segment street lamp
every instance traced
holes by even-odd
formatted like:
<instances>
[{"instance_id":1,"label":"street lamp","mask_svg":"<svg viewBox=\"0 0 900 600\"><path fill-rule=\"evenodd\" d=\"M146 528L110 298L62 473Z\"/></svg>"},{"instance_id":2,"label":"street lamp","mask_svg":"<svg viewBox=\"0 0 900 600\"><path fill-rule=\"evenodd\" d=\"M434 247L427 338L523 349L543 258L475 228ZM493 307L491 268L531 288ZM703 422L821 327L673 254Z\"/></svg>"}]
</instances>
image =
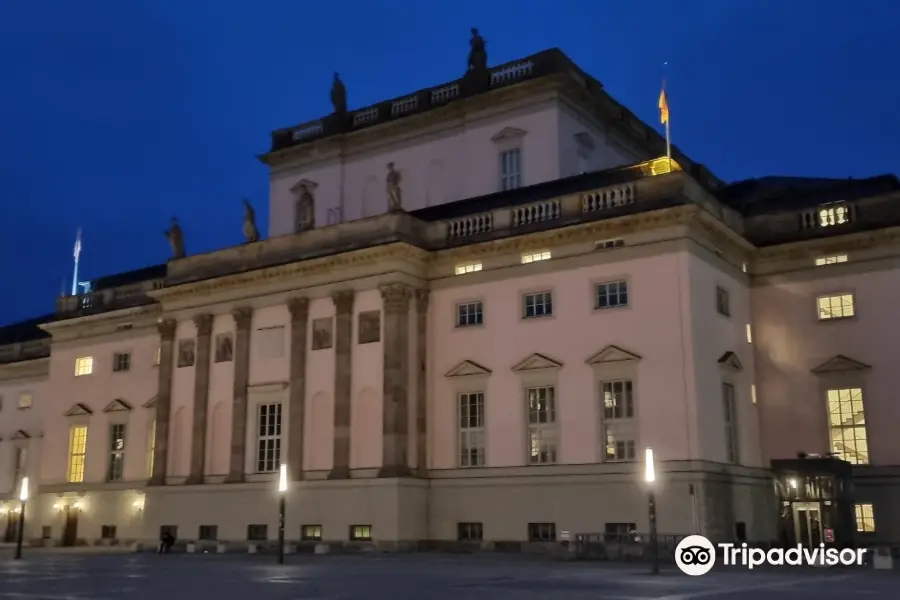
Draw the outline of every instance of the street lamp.
<instances>
[{"instance_id":1,"label":"street lamp","mask_svg":"<svg viewBox=\"0 0 900 600\"><path fill-rule=\"evenodd\" d=\"M278 540L278 564L284 564L285 530L286 494L288 485L287 482L287 464L281 464L280 467L278 484L279 500L279 517Z\"/></svg>"},{"instance_id":2,"label":"street lamp","mask_svg":"<svg viewBox=\"0 0 900 600\"><path fill-rule=\"evenodd\" d=\"M29 481L28 477L23 477L21 484L19 497L21 505L20 506L18 521L17 541L15 559L22 559L22 554L23 538L24 534L25 514L29 491Z\"/></svg>"},{"instance_id":3,"label":"street lamp","mask_svg":"<svg viewBox=\"0 0 900 600\"><path fill-rule=\"evenodd\" d=\"M658 544L657 521L655 495L655 485L656 478L653 452L652 448L647 447L645 451L645 465L644 480L648 488L649 533L652 556L652 574L659 574L659 559Z\"/></svg>"}]
</instances>

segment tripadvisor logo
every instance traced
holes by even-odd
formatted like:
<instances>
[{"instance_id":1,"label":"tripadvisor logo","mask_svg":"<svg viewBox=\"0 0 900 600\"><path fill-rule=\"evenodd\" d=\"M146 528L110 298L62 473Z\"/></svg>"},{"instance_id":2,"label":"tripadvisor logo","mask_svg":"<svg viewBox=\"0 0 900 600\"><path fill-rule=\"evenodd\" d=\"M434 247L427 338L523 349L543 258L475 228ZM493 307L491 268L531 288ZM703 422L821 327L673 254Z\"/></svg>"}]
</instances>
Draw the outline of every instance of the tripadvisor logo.
<instances>
[{"instance_id":1,"label":"tripadvisor logo","mask_svg":"<svg viewBox=\"0 0 900 600\"><path fill-rule=\"evenodd\" d=\"M729 566L744 566L750 569L761 565L782 566L844 566L863 565L866 549L850 549L826 548L823 543L816 548L805 548L800 545L787 549L778 548L766 550L759 548L750 548L745 542L738 546L732 543L721 543L717 545L721 552L722 564ZM708 573L715 565L717 558L716 547L705 536L693 535L683 539L676 548L675 557L676 563L680 570L689 576L699 576Z\"/></svg>"}]
</instances>

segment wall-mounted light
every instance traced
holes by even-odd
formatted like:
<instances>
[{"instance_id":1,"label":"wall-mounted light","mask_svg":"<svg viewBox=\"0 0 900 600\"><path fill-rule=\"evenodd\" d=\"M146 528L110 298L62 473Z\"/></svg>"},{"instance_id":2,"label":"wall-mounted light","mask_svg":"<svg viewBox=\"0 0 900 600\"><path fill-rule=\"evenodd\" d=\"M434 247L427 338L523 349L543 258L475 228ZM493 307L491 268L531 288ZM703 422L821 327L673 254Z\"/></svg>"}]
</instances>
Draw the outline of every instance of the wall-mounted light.
<instances>
[{"instance_id":1,"label":"wall-mounted light","mask_svg":"<svg viewBox=\"0 0 900 600\"><path fill-rule=\"evenodd\" d=\"M58 512L60 512L63 510L64 506L61 502L57 502L53 505L53 509Z\"/></svg>"},{"instance_id":2,"label":"wall-mounted light","mask_svg":"<svg viewBox=\"0 0 900 600\"><path fill-rule=\"evenodd\" d=\"M75 501L75 502L71 504L71 507L76 510L82 510L83 506L83 505L81 501Z\"/></svg>"},{"instance_id":3,"label":"wall-mounted light","mask_svg":"<svg viewBox=\"0 0 900 600\"><path fill-rule=\"evenodd\" d=\"M135 512L142 512L144 508L144 501L143 497L139 497L132 502L132 507Z\"/></svg>"},{"instance_id":4,"label":"wall-mounted light","mask_svg":"<svg viewBox=\"0 0 900 600\"><path fill-rule=\"evenodd\" d=\"M0 515L5 515L9 512L8 508L4 505L2 506L0 506Z\"/></svg>"},{"instance_id":5,"label":"wall-mounted light","mask_svg":"<svg viewBox=\"0 0 900 600\"><path fill-rule=\"evenodd\" d=\"M789 482L790 487L793 489L797 489L797 480L795 479L790 479Z\"/></svg>"}]
</instances>

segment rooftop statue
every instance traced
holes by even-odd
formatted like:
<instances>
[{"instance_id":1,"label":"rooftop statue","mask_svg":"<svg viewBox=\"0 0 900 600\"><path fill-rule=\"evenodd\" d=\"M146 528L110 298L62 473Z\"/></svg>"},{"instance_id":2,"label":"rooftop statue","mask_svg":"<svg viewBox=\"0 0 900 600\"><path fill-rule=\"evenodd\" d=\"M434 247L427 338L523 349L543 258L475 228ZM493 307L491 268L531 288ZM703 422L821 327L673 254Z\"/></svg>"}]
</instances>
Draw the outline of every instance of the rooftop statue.
<instances>
[{"instance_id":1,"label":"rooftop statue","mask_svg":"<svg viewBox=\"0 0 900 600\"><path fill-rule=\"evenodd\" d=\"M471 28L470 50L468 60L468 72L479 71L483 71L487 69L487 58L486 47L484 38L480 35L477 28Z\"/></svg>"},{"instance_id":2,"label":"rooftop statue","mask_svg":"<svg viewBox=\"0 0 900 600\"><path fill-rule=\"evenodd\" d=\"M402 179L400 172L394 168L394 162L387 163L388 173L386 177L386 187L389 211L392 212L402 211L402 191L400 185Z\"/></svg>"},{"instance_id":3,"label":"rooftop statue","mask_svg":"<svg viewBox=\"0 0 900 600\"><path fill-rule=\"evenodd\" d=\"M177 218L173 217L170 228L165 233L171 247L173 259L177 259L184 258L186 254L182 230L178 222Z\"/></svg>"},{"instance_id":4,"label":"rooftop statue","mask_svg":"<svg viewBox=\"0 0 900 600\"><path fill-rule=\"evenodd\" d=\"M338 115L344 115L347 111L347 94L345 85L341 80L338 73L335 71L331 93L331 101L334 108L334 113Z\"/></svg>"},{"instance_id":5,"label":"rooftop statue","mask_svg":"<svg viewBox=\"0 0 900 600\"><path fill-rule=\"evenodd\" d=\"M247 243L254 243L259 241L259 232L255 222L255 212L248 199L243 199L244 209L243 233Z\"/></svg>"}]
</instances>

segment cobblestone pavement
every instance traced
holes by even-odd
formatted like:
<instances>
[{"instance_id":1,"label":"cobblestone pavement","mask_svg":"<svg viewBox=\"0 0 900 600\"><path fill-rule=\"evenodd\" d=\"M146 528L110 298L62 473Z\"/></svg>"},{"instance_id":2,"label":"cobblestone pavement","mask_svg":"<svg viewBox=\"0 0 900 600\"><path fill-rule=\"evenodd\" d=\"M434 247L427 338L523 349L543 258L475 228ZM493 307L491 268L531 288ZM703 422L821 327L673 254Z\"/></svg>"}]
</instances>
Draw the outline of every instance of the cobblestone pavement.
<instances>
[{"instance_id":1,"label":"cobblestone pavement","mask_svg":"<svg viewBox=\"0 0 900 600\"><path fill-rule=\"evenodd\" d=\"M900 583L900 574L862 569L790 569L762 571L720 571L692 579L668 568L655 577L643 566L585 562L564 563L524 557L420 555L339 556L288 556L286 565L277 565L272 556L116 554L65 554L32 549L21 562L12 560L10 552L0 552L0 600L12 599L29 600L193 600L197 598L275 600L357 599L427 600L490 600L573 599L648 600L801 599L896 598Z\"/></svg>"}]
</instances>

